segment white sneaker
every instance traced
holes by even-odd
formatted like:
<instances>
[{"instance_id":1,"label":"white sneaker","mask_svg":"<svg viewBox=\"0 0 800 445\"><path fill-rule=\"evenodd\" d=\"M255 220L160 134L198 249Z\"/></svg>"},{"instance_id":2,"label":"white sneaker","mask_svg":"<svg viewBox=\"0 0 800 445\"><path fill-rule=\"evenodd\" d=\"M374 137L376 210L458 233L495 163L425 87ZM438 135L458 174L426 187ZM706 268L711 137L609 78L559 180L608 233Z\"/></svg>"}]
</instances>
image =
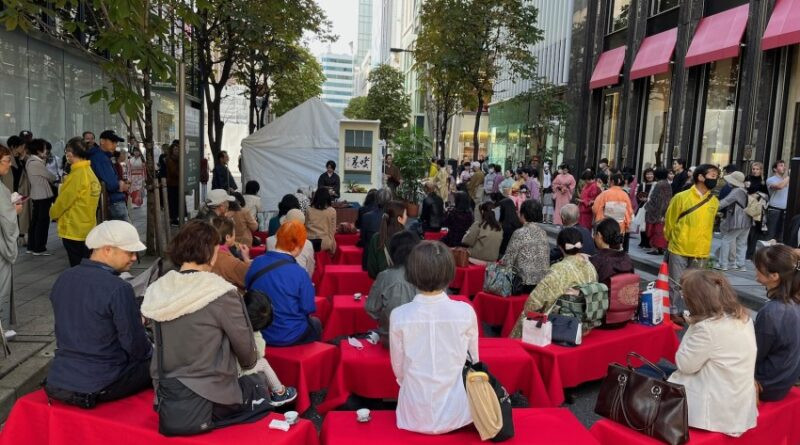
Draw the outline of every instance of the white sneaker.
<instances>
[{"instance_id":1,"label":"white sneaker","mask_svg":"<svg viewBox=\"0 0 800 445\"><path fill-rule=\"evenodd\" d=\"M14 340L17 334L16 331L10 329L5 331L4 335L7 341L11 341Z\"/></svg>"},{"instance_id":2,"label":"white sneaker","mask_svg":"<svg viewBox=\"0 0 800 445\"><path fill-rule=\"evenodd\" d=\"M42 252L33 252L32 254L35 256L52 256L52 253L50 253L46 251Z\"/></svg>"}]
</instances>

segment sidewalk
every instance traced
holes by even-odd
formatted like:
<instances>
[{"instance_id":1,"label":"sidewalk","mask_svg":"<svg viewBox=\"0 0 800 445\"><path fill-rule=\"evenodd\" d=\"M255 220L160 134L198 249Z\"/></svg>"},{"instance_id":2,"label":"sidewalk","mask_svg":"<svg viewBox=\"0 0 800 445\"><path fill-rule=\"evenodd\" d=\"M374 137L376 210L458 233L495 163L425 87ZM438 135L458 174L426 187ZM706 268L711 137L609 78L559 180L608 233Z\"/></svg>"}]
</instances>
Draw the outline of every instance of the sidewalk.
<instances>
[{"instance_id":1,"label":"sidewalk","mask_svg":"<svg viewBox=\"0 0 800 445\"><path fill-rule=\"evenodd\" d=\"M49 296L52 286L60 274L68 268L68 259L56 231L56 224L51 224L47 247L52 256L35 256L25 253L25 247L21 248L14 270L13 281L17 323L4 329L14 329L17 333L16 339L9 343L13 353L8 357L0 359L0 422L4 421L17 398L38 388L44 378L55 350L54 321ZM132 210L131 217L143 240L146 232L146 208ZM155 258L144 257L130 271L135 275L148 267Z\"/></svg>"}]
</instances>

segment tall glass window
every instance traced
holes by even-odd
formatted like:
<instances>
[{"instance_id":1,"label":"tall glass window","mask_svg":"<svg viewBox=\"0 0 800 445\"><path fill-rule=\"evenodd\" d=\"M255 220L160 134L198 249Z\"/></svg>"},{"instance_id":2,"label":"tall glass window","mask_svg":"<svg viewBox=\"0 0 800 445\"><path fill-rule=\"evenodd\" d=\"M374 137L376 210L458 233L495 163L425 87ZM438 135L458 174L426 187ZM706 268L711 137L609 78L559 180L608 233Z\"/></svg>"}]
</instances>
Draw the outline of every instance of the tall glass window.
<instances>
[{"instance_id":1,"label":"tall glass window","mask_svg":"<svg viewBox=\"0 0 800 445\"><path fill-rule=\"evenodd\" d=\"M739 58L732 58L713 62L709 64L703 125L699 143L701 155L700 162L723 166L729 164L732 148L735 125L736 102L739 73Z\"/></svg>"},{"instance_id":2,"label":"tall glass window","mask_svg":"<svg viewBox=\"0 0 800 445\"><path fill-rule=\"evenodd\" d=\"M618 132L619 126L621 99L620 101L620 91L607 93L604 97L603 104L603 112L601 140L600 139L601 153L600 158L605 158L609 159L611 166L616 166L617 144L619 140L619 136Z\"/></svg>"},{"instance_id":3,"label":"tall glass window","mask_svg":"<svg viewBox=\"0 0 800 445\"><path fill-rule=\"evenodd\" d=\"M781 147L775 158L770 160L770 164L779 159L785 160L787 162L794 156L800 155L800 44L792 48L793 54L791 61L790 84L788 94L784 136Z\"/></svg>"},{"instance_id":4,"label":"tall glass window","mask_svg":"<svg viewBox=\"0 0 800 445\"><path fill-rule=\"evenodd\" d=\"M673 8L679 6L681 0L652 0L651 7L651 15L655 15Z\"/></svg>"},{"instance_id":5,"label":"tall glass window","mask_svg":"<svg viewBox=\"0 0 800 445\"><path fill-rule=\"evenodd\" d=\"M643 123L644 127L641 162L642 170L656 166L665 165L666 146L665 142L666 132L665 124L670 103L671 73L668 72L654 76L650 79L646 107L646 112Z\"/></svg>"},{"instance_id":6,"label":"tall glass window","mask_svg":"<svg viewBox=\"0 0 800 445\"><path fill-rule=\"evenodd\" d=\"M612 33L622 29L627 28L629 19L631 0L609 0L609 18L608 33Z\"/></svg>"}]
</instances>

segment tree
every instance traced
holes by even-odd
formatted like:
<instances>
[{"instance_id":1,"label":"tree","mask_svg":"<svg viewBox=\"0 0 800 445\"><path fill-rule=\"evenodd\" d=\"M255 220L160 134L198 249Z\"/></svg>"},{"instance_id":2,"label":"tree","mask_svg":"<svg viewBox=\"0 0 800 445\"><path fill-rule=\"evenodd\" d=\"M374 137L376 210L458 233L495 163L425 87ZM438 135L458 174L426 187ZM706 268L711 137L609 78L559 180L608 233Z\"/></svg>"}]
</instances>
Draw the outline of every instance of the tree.
<instances>
[{"instance_id":1,"label":"tree","mask_svg":"<svg viewBox=\"0 0 800 445\"><path fill-rule=\"evenodd\" d=\"M360 96L351 98L347 106L343 112L344 116L350 119L369 119L366 110L367 96Z\"/></svg>"},{"instance_id":2,"label":"tree","mask_svg":"<svg viewBox=\"0 0 800 445\"><path fill-rule=\"evenodd\" d=\"M276 76L272 89L274 96L272 111L275 115L279 116L301 104L310 98L317 97L322 94L322 85L325 80L321 66L314 56L307 50L302 48L300 52L301 56L299 61L292 70L283 71Z\"/></svg>"},{"instance_id":3,"label":"tree","mask_svg":"<svg viewBox=\"0 0 800 445\"><path fill-rule=\"evenodd\" d=\"M386 64L381 64L369 73L368 80L371 86L368 93L365 108L366 115L371 119L381 120L380 129L381 138L388 140L400 129L407 124L411 112L410 105L410 96L404 91L404 76L400 71Z\"/></svg>"},{"instance_id":4,"label":"tree","mask_svg":"<svg viewBox=\"0 0 800 445\"><path fill-rule=\"evenodd\" d=\"M533 79L531 88L518 98L526 101L530 107L527 124L531 135L531 143L533 151L537 153L542 153L545 159L557 159L558 153L550 151L546 144L547 135L562 129L570 109L569 105L564 99L564 88L555 85L545 78L539 77Z\"/></svg>"}]
</instances>

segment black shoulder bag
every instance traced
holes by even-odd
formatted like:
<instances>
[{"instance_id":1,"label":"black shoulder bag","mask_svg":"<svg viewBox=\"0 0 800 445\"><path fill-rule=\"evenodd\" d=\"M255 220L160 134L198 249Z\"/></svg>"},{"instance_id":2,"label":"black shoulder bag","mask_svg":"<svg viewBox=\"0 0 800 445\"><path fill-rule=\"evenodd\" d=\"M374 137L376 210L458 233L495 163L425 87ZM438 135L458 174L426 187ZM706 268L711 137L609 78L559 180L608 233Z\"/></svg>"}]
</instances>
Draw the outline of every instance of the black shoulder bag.
<instances>
[{"instance_id":1,"label":"black shoulder bag","mask_svg":"<svg viewBox=\"0 0 800 445\"><path fill-rule=\"evenodd\" d=\"M248 301L254 300L260 300L263 306L266 307L266 322L264 326L257 329L260 330L266 328L272 323L273 317L273 312L271 298L264 292L255 289L251 289L252 285L265 274L281 266L292 263L290 260L278 260L255 273L250 280L248 280L245 287L247 289L243 297L246 305Z\"/></svg>"},{"instance_id":2,"label":"black shoulder bag","mask_svg":"<svg viewBox=\"0 0 800 445\"><path fill-rule=\"evenodd\" d=\"M713 194L709 193L704 199L690 208L684 211L678 216L677 221L679 221L690 214L702 207L712 199Z\"/></svg>"}]
</instances>

